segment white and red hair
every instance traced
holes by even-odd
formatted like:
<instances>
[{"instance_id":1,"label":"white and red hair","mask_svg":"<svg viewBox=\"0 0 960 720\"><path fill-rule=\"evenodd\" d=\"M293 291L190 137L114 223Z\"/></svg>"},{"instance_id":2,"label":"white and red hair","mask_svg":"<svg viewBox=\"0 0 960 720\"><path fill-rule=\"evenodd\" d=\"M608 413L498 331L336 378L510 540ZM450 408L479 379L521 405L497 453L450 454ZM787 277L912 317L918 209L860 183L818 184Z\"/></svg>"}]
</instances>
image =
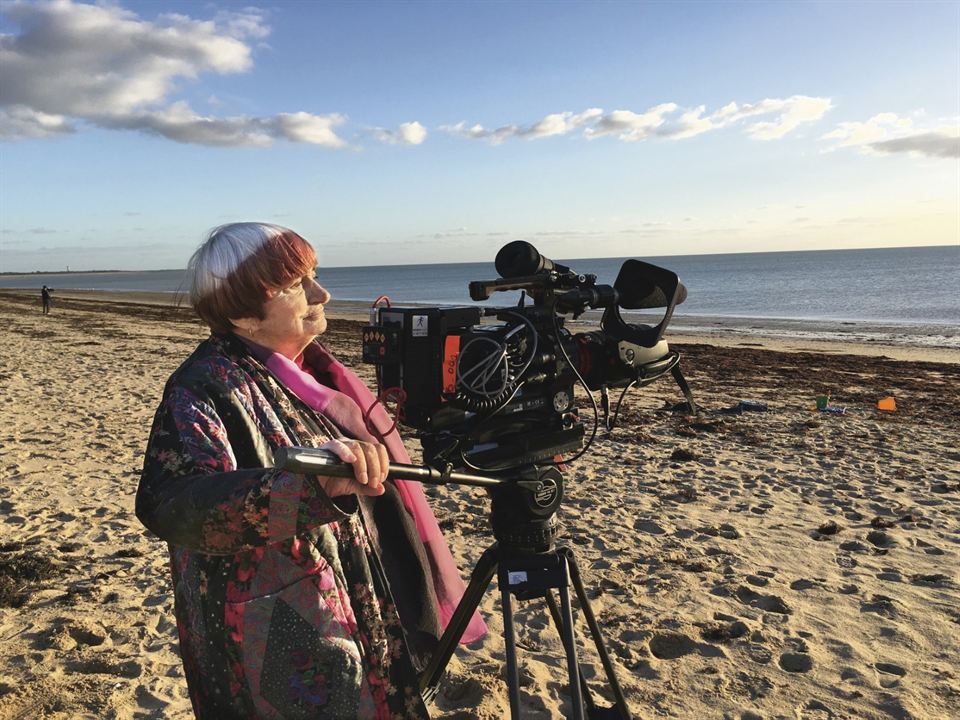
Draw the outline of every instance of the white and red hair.
<instances>
[{"instance_id":1,"label":"white and red hair","mask_svg":"<svg viewBox=\"0 0 960 720\"><path fill-rule=\"evenodd\" d=\"M268 298L268 291L281 289L298 278L313 272L316 265L316 254L308 242L288 228L264 223L244 222L223 225L213 229L188 262L188 270L192 271L191 302L198 315L216 332L228 332L234 328L232 320L249 317L264 318L263 307Z\"/></svg>"}]
</instances>

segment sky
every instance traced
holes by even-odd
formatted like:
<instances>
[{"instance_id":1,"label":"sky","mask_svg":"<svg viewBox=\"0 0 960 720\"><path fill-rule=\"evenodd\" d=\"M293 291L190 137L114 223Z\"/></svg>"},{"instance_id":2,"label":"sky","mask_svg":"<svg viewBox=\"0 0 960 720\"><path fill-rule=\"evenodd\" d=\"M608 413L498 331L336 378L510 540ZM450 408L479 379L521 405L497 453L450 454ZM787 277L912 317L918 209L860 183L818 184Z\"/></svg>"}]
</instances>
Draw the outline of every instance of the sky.
<instances>
[{"instance_id":1,"label":"sky","mask_svg":"<svg viewBox=\"0 0 960 720\"><path fill-rule=\"evenodd\" d=\"M528 239L550 258L653 257L668 255L960 244L960 2L371 2L122 0L105 2L0 0L0 272L181 268L212 227L232 221L257 220L289 226L312 242L325 266L489 261L508 240Z\"/></svg>"}]
</instances>

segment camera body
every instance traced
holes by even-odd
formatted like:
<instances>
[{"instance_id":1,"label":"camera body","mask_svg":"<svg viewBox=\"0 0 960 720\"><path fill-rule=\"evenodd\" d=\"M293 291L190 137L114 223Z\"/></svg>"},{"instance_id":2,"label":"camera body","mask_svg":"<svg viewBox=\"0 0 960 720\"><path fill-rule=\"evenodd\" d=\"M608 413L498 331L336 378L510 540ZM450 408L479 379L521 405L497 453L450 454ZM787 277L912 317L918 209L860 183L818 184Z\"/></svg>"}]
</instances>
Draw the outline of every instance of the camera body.
<instances>
[{"instance_id":1,"label":"camera body","mask_svg":"<svg viewBox=\"0 0 960 720\"><path fill-rule=\"evenodd\" d=\"M501 280L470 282L470 297L478 301L504 290L524 290L518 307L375 307L371 312L371 324L363 330L363 361L376 365L379 390L401 389L403 397L401 420L418 431L426 459L474 469L493 470L539 463L580 447L585 433L574 402L577 383L593 390L646 384L675 366L680 356L671 352L661 336L675 306L686 294L675 273L633 260L626 261L614 286L596 284L596 276L579 274L540 255L533 246L518 240L502 248L495 261ZM658 326L627 324L619 314L619 307L667 307L664 317ZM604 308L599 330L572 335L564 326L564 315L578 316L592 308Z\"/></svg>"},{"instance_id":2,"label":"camera body","mask_svg":"<svg viewBox=\"0 0 960 720\"><path fill-rule=\"evenodd\" d=\"M486 467L508 461L520 464L534 463L574 449L582 444L583 428L573 409L575 374L557 346L562 343L575 352L568 333L562 328L557 338L552 319L541 307L504 309L496 322L486 322L485 312L478 307L376 309L375 324L363 330L363 360L378 365L378 384L383 388L401 388L405 394L402 422L420 431L420 440L429 459L442 458L448 448L468 456L476 467ZM452 456L443 459L462 465Z\"/></svg>"}]
</instances>

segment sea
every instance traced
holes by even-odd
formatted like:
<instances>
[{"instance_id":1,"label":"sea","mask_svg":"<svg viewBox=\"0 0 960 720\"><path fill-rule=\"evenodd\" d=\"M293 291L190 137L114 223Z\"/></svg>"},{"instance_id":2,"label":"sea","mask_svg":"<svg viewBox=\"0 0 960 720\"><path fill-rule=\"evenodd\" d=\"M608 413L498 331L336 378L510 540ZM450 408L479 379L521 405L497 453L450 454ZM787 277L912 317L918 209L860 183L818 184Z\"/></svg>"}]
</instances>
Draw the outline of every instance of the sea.
<instances>
[{"instance_id":1,"label":"sea","mask_svg":"<svg viewBox=\"0 0 960 720\"><path fill-rule=\"evenodd\" d=\"M960 348L960 244L951 246L670 256L636 258L676 271L688 291L686 302L676 307L671 327L693 332L723 331L748 335L845 340ZM467 288L470 281L498 278L492 262L321 268L320 279L336 300L368 302L386 294L394 305L515 305L519 298L519 293L497 293L486 303L471 303ZM161 271L0 275L0 288L38 288L44 284L59 290L134 291L183 293L190 284L185 270ZM597 284L613 284L624 258L583 258L558 260L578 272L597 275ZM637 316L640 321L655 319L648 314Z\"/></svg>"}]
</instances>

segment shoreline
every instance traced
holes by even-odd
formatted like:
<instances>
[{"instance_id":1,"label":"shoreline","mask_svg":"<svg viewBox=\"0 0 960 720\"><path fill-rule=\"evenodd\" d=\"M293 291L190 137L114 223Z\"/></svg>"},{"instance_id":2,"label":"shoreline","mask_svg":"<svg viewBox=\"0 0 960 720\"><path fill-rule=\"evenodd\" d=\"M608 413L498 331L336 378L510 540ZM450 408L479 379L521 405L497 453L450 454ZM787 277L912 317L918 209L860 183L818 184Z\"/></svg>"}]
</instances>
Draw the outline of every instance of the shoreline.
<instances>
[{"instance_id":1,"label":"shoreline","mask_svg":"<svg viewBox=\"0 0 960 720\"><path fill-rule=\"evenodd\" d=\"M857 355L906 361L960 364L960 345L944 345L881 341L865 333L865 328L874 328L886 335L894 334L899 328L884 323L862 323L845 330L851 323L834 321L820 324L828 327L820 330L820 334L829 333L825 338L807 329L817 324L810 321L754 318L686 317L673 317L667 333L668 341L680 344L697 344L728 348L750 348L792 353L808 352L832 355ZM53 298L54 312L59 300L77 309L99 310L98 304L104 303L124 309L125 314L135 313L135 306L164 309L157 319L179 319L188 321L194 317L186 294L161 292L103 291L57 291ZM332 300L326 307L328 317L332 320L360 323L368 323L370 304L364 301ZM39 294L36 290L0 289L0 298L7 298L26 305L36 304L39 311ZM599 313L588 313L576 321L568 320L567 326L573 333L596 328Z\"/></svg>"}]
</instances>

